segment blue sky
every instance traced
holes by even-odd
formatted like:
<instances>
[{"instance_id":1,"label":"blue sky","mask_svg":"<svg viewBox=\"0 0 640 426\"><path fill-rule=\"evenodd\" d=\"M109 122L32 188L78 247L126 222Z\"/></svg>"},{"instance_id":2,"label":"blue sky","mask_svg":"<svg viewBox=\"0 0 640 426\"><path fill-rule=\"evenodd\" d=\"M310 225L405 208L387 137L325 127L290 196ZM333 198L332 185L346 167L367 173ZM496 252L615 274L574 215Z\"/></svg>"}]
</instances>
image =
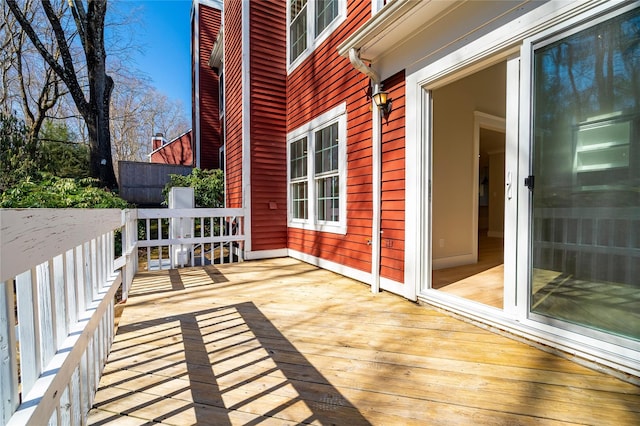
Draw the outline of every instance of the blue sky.
<instances>
[{"instance_id":1,"label":"blue sky","mask_svg":"<svg viewBox=\"0 0 640 426\"><path fill-rule=\"evenodd\" d=\"M191 119L191 87L190 26L191 0L120 0L114 6L120 9L125 15L129 11L135 11L135 19L139 21L140 25L131 26L134 32L131 36L135 43L141 47L141 52L134 53L133 58L135 67L150 77L155 88L173 100L181 100L185 108L186 119Z\"/></svg>"}]
</instances>

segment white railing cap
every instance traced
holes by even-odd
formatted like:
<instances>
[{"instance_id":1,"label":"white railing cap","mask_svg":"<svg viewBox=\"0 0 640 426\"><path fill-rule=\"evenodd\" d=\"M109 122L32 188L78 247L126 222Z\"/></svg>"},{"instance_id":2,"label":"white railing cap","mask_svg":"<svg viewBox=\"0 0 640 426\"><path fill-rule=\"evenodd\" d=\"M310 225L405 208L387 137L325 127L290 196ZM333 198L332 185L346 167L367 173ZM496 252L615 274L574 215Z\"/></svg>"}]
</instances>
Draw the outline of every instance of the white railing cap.
<instances>
[{"instance_id":1,"label":"white railing cap","mask_svg":"<svg viewBox=\"0 0 640 426\"><path fill-rule=\"evenodd\" d=\"M39 264L66 252L66 251L122 226L122 212L118 209L0 209L0 281L9 280Z\"/></svg>"}]
</instances>

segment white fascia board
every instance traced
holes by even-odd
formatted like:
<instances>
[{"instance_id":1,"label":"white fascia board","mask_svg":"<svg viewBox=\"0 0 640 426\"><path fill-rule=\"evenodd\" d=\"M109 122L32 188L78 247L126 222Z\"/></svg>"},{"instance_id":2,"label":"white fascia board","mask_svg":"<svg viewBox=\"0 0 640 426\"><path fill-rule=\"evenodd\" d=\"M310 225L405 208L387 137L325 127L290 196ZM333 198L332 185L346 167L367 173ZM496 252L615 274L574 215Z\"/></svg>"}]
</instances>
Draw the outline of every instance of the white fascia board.
<instances>
[{"instance_id":1,"label":"white fascia board","mask_svg":"<svg viewBox=\"0 0 640 426\"><path fill-rule=\"evenodd\" d=\"M623 2L616 0L595 0L587 1L575 0L564 2L550 2L544 3L516 19L509 22L499 28L473 40L439 59L431 62L426 59L411 63L406 69L407 76L414 74L419 85L426 86L430 88L440 87L450 82L449 76L453 79L461 78L462 74L454 75L459 71L464 70L465 75L503 60L519 51L519 45L524 39L540 33L562 22L572 22L580 17L582 13L590 9L602 10L615 7Z\"/></svg>"},{"instance_id":2,"label":"white fascia board","mask_svg":"<svg viewBox=\"0 0 640 426\"><path fill-rule=\"evenodd\" d=\"M404 0L397 0L386 5L375 15L338 46L338 53L345 57L352 48L359 49L363 60L372 61L387 50L396 47L407 39L416 34L431 22L436 20L453 9L461 6L465 2L426 1Z\"/></svg>"},{"instance_id":3,"label":"white fascia board","mask_svg":"<svg viewBox=\"0 0 640 426\"><path fill-rule=\"evenodd\" d=\"M409 0L396 0L387 5L364 24L355 31L337 47L338 53L342 56L348 56L349 51L353 48L357 49L361 47L375 36L391 26L394 22L398 21L415 7L419 5L420 2Z\"/></svg>"}]
</instances>

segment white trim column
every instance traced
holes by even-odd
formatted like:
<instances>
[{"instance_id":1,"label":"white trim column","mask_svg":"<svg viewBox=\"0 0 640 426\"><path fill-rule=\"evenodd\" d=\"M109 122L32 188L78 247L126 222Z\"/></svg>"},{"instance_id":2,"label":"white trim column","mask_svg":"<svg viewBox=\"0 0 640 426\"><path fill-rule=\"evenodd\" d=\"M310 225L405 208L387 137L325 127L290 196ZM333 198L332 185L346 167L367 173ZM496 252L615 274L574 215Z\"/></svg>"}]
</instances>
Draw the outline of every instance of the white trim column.
<instances>
[{"instance_id":1,"label":"white trim column","mask_svg":"<svg viewBox=\"0 0 640 426\"><path fill-rule=\"evenodd\" d=\"M370 242L372 251L371 273L372 275L371 292L375 294L380 292L381 245L381 174L381 165L382 119L380 111L373 100L371 100L372 108L372 200L373 204L372 219L372 233ZM373 89L374 93L380 86L376 84Z\"/></svg>"},{"instance_id":2,"label":"white trim column","mask_svg":"<svg viewBox=\"0 0 640 426\"><path fill-rule=\"evenodd\" d=\"M194 123L192 123L194 144L195 144L195 157L193 163L196 168L200 168L200 86L199 78L200 74L199 70L200 62L199 54L200 48L199 43L200 21L200 15L199 11L200 5L200 1L194 3L194 12L193 16L194 22L193 47L192 56L194 60L193 64L194 68L194 89L193 110L192 115L194 118Z\"/></svg>"},{"instance_id":3,"label":"white trim column","mask_svg":"<svg viewBox=\"0 0 640 426\"><path fill-rule=\"evenodd\" d=\"M250 103L251 99L250 94L250 12L251 1L242 1L242 8L242 95L242 189L243 207L245 210L245 218L244 227L246 239L245 240L245 252L250 258L252 247L252 219L251 160L250 113L251 115Z\"/></svg>"},{"instance_id":4,"label":"white trim column","mask_svg":"<svg viewBox=\"0 0 640 426\"><path fill-rule=\"evenodd\" d=\"M422 88L421 84L415 76L411 75L406 78L405 139L405 269L404 277L405 289L405 297L410 300L417 301L417 296L428 283L428 275L425 271L431 271L431 240L429 223L431 212L429 203L431 172L429 145L431 138L431 100L430 93Z\"/></svg>"}]
</instances>

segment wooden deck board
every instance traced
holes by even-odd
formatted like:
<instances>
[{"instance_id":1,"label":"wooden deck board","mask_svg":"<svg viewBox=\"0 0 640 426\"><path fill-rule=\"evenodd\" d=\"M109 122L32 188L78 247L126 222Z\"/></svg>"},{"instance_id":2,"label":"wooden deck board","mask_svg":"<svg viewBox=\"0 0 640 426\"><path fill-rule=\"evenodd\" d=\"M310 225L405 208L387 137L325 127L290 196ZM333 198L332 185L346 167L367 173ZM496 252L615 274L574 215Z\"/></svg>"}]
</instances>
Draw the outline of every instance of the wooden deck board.
<instances>
[{"instance_id":1,"label":"wooden deck board","mask_svg":"<svg viewBox=\"0 0 640 426\"><path fill-rule=\"evenodd\" d=\"M430 308L416 305L389 293L373 295L365 285L291 259L276 259L231 265L139 274L133 284L91 414L89 424L142 424L148 420L165 424L265 425L274 424L398 425L425 424L596 424L634 425L640 423L640 388L505 337L483 330Z\"/></svg>"}]
</instances>

